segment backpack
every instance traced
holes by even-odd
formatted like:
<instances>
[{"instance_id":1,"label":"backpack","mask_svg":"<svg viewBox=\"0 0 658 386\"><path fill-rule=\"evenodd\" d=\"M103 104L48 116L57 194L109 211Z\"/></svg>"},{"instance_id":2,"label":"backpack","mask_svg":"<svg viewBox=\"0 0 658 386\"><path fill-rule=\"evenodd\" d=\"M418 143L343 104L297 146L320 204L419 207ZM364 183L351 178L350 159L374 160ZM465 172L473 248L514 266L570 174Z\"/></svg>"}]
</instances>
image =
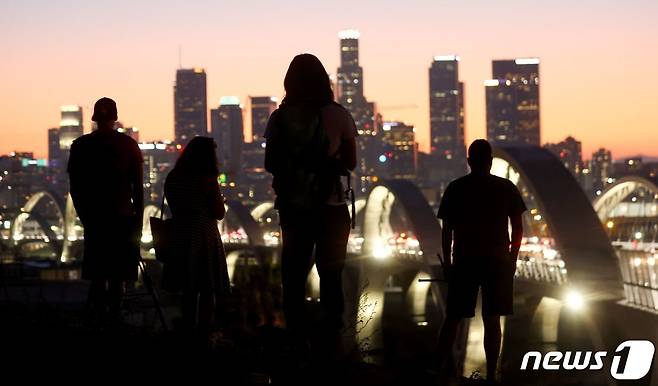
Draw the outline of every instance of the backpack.
<instances>
[{"instance_id":1,"label":"backpack","mask_svg":"<svg viewBox=\"0 0 658 386\"><path fill-rule=\"evenodd\" d=\"M343 195L339 176L349 176L350 172L343 165L336 154L328 155L329 140L321 119L321 106L295 105L285 105L279 108L275 120L277 143L276 155L277 159L277 166L272 185L277 197L275 204L276 208L288 207L300 210L311 210L323 204L334 194Z\"/></svg>"}]
</instances>

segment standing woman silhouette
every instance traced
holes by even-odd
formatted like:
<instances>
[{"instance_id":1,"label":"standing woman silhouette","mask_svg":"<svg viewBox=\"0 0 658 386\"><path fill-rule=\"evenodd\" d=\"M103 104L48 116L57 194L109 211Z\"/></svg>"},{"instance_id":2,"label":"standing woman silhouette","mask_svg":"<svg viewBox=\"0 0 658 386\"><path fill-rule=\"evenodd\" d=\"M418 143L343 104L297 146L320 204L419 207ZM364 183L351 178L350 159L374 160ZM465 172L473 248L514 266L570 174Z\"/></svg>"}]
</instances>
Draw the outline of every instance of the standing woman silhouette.
<instances>
[{"instance_id":1,"label":"standing woman silhouette","mask_svg":"<svg viewBox=\"0 0 658 386\"><path fill-rule=\"evenodd\" d=\"M168 175L165 182L165 195L174 220L176 253L177 259L169 268L165 267L163 286L173 288L180 286L183 292L182 313L184 327L188 330L196 329L201 335L202 340L208 338L214 327L216 316L230 290L224 249L218 229L217 221L223 219L225 214L224 199L220 192L217 179L219 174L214 139L206 137L195 137L187 144L173 169Z\"/></svg>"},{"instance_id":2,"label":"standing woman silhouette","mask_svg":"<svg viewBox=\"0 0 658 386\"><path fill-rule=\"evenodd\" d=\"M343 325L344 302L342 284L342 273L346 256L346 247L350 230L350 219L341 177L356 167L356 126L350 113L335 101L328 74L318 58L310 54L300 54L292 60L284 80L285 96L280 106L270 117L265 134L266 141L265 167L273 176L273 185L276 195L275 206L278 210L282 232L282 268L283 308L287 328L298 336L304 336L308 326L304 313L306 292L306 281L313 262L313 250L320 280L323 337L328 339L329 349L340 350L340 331Z\"/></svg>"}]
</instances>

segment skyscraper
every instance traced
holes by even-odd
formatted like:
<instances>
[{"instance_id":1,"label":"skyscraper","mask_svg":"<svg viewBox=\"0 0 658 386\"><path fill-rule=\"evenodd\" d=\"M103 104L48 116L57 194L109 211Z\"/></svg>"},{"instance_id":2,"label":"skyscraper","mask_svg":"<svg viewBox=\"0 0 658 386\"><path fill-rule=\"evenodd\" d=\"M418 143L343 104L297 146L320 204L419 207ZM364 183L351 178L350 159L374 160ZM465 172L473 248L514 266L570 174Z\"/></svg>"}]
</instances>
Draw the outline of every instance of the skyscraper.
<instances>
[{"instance_id":1,"label":"skyscraper","mask_svg":"<svg viewBox=\"0 0 658 386\"><path fill-rule=\"evenodd\" d=\"M379 155L378 160L381 163L386 165L386 177L398 179L415 179L417 168L417 144L415 140L415 130L413 126L397 121L382 122L382 145L384 149L384 154Z\"/></svg>"},{"instance_id":2,"label":"skyscraper","mask_svg":"<svg viewBox=\"0 0 658 386\"><path fill-rule=\"evenodd\" d=\"M65 155L65 159L68 160L68 155L72 142L83 134L83 116L82 107L75 105L66 105L61 107L61 116L59 132L59 141L60 149Z\"/></svg>"},{"instance_id":3,"label":"skyscraper","mask_svg":"<svg viewBox=\"0 0 658 386\"><path fill-rule=\"evenodd\" d=\"M340 44L340 66L337 72L337 80L339 100L346 106L354 106L358 107L365 102L363 91L363 70L359 65L359 57L358 40L360 36L359 32L355 30L346 30L339 32Z\"/></svg>"},{"instance_id":4,"label":"skyscraper","mask_svg":"<svg viewBox=\"0 0 658 386\"><path fill-rule=\"evenodd\" d=\"M493 144L528 145L540 145L539 63L539 58L519 58L512 60L493 60L492 65L492 79L485 81L487 120L487 138Z\"/></svg>"},{"instance_id":5,"label":"skyscraper","mask_svg":"<svg viewBox=\"0 0 658 386\"><path fill-rule=\"evenodd\" d=\"M579 180L583 169L582 150L582 143L571 136L569 136L564 140L554 144L550 143L545 145L544 147L553 153L574 176Z\"/></svg>"},{"instance_id":6,"label":"skyscraper","mask_svg":"<svg viewBox=\"0 0 658 386\"><path fill-rule=\"evenodd\" d=\"M64 160L63 153L60 147L60 128L50 128L48 131L48 160L47 177L50 183L54 187L53 191L62 192L62 182L59 180L65 180L64 171L66 167Z\"/></svg>"},{"instance_id":7,"label":"skyscraper","mask_svg":"<svg viewBox=\"0 0 658 386\"><path fill-rule=\"evenodd\" d=\"M555 155L565 167L565 168L571 172L574 177L585 191L590 191L592 184L591 175L589 169L585 167L582 157L582 143L571 136L569 136L564 140L557 143L549 143L544 145L544 147Z\"/></svg>"},{"instance_id":8,"label":"skyscraper","mask_svg":"<svg viewBox=\"0 0 658 386\"><path fill-rule=\"evenodd\" d=\"M218 108L211 110L211 128L212 136L217 143L218 159L220 163L220 170L224 173L233 181L237 179L241 170L241 156L244 139L243 126L243 112L238 98L234 96L225 96L220 99L220 104Z\"/></svg>"},{"instance_id":9,"label":"skyscraper","mask_svg":"<svg viewBox=\"0 0 658 386\"><path fill-rule=\"evenodd\" d=\"M340 66L337 71L337 90L338 102L348 110L354 119L359 135L357 139L357 164L356 173L361 183L359 187L360 192L365 192L376 167L376 153L379 147L378 143L374 104L367 101L363 93L363 70L359 65L359 57L358 40L360 36L359 32L355 30L346 30L339 32L340 44Z\"/></svg>"},{"instance_id":10,"label":"skyscraper","mask_svg":"<svg viewBox=\"0 0 658 386\"><path fill-rule=\"evenodd\" d=\"M277 98L272 96L260 96L256 97L250 97L251 110L252 140L256 142L264 140L264 135L270 115L277 107Z\"/></svg>"},{"instance_id":11,"label":"skyscraper","mask_svg":"<svg viewBox=\"0 0 658 386\"><path fill-rule=\"evenodd\" d=\"M241 185L249 199L258 200L267 200L271 199L271 175L264 170L265 143L264 135L270 115L277 108L277 98L272 96L259 96L257 97L250 97L251 113L252 141L243 144L242 158Z\"/></svg>"},{"instance_id":12,"label":"skyscraper","mask_svg":"<svg viewBox=\"0 0 658 386\"><path fill-rule=\"evenodd\" d=\"M440 55L435 56L429 70L430 135L431 141L430 151L434 166L429 174L429 183L434 186L445 185L454 179L464 174L466 170L465 155L464 128L463 83L459 81L459 73L458 68L460 57L453 55Z\"/></svg>"},{"instance_id":13,"label":"skyscraper","mask_svg":"<svg viewBox=\"0 0 658 386\"><path fill-rule=\"evenodd\" d=\"M592 158L590 162L590 171L592 178L592 187L594 191L603 190L608 183L608 179L612 177L613 171L612 155L610 151L603 148L601 148L592 154Z\"/></svg>"},{"instance_id":14,"label":"skyscraper","mask_svg":"<svg viewBox=\"0 0 658 386\"><path fill-rule=\"evenodd\" d=\"M60 135L59 128L49 128L48 131L48 166L55 169L61 167L61 162L60 139Z\"/></svg>"},{"instance_id":15,"label":"skyscraper","mask_svg":"<svg viewBox=\"0 0 658 386\"><path fill-rule=\"evenodd\" d=\"M200 68L194 68L192 69L178 69L176 73L176 82L174 88L174 109L175 131L175 142L184 146L192 137L200 135L207 135L207 105L206 74L204 69Z\"/></svg>"},{"instance_id":16,"label":"skyscraper","mask_svg":"<svg viewBox=\"0 0 658 386\"><path fill-rule=\"evenodd\" d=\"M53 176L54 190L63 197L69 189L68 176L66 172L72 142L77 138L83 135L83 111L81 107L76 105L66 105L61 107L61 116L59 132L59 156L60 161L55 170L55 176Z\"/></svg>"},{"instance_id":17,"label":"skyscraper","mask_svg":"<svg viewBox=\"0 0 658 386\"><path fill-rule=\"evenodd\" d=\"M143 156L143 179L145 196L148 201L157 202L161 201L164 188L164 182L168 173L169 173L175 164L180 152L172 142L168 141L155 141L153 142L143 142L138 144Z\"/></svg>"}]
</instances>

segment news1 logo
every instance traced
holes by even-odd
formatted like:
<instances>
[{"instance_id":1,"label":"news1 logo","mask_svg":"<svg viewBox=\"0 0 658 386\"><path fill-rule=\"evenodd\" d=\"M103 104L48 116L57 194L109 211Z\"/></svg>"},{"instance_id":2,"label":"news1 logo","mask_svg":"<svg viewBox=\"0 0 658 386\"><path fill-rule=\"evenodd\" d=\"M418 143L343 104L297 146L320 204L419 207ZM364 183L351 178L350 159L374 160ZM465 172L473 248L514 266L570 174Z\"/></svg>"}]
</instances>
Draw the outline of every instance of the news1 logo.
<instances>
[{"instance_id":1,"label":"news1 logo","mask_svg":"<svg viewBox=\"0 0 658 386\"><path fill-rule=\"evenodd\" d=\"M608 352L604 351L593 352L589 351L568 351L564 352L556 351L551 351L542 356L541 352L531 351L524 355L520 369L525 371L532 359L532 370L537 370L541 367L545 370L601 370L604 366L604 359L608 356ZM629 340L618 345L613 356L610 371L612 377L618 380L635 380L643 378L649 371L652 365L655 348L652 342L645 340Z\"/></svg>"}]
</instances>

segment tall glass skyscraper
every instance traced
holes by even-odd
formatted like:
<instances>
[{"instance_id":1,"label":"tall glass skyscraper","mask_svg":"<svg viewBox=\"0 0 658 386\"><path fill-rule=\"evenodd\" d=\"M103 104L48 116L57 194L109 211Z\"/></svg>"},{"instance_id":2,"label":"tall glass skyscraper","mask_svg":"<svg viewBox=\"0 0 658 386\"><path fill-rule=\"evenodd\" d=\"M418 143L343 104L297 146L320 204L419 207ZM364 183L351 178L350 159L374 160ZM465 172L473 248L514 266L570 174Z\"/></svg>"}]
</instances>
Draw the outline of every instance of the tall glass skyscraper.
<instances>
[{"instance_id":1,"label":"tall glass skyscraper","mask_svg":"<svg viewBox=\"0 0 658 386\"><path fill-rule=\"evenodd\" d=\"M512 60L493 60L492 65L493 78L485 81L487 120L487 137L492 144L530 145L540 146L540 111L539 88L539 58L519 58Z\"/></svg>"},{"instance_id":2,"label":"tall glass skyscraper","mask_svg":"<svg viewBox=\"0 0 658 386\"><path fill-rule=\"evenodd\" d=\"M207 135L207 105L206 74L204 69L200 68L194 68L192 69L178 69L176 73L176 82L174 88L174 109L175 131L175 142L184 146L192 137L200 135Z\"/></svg>"},{"instance_id":3,"label":"tall glass skyscraper","mask_svg":"<svg viewBox=\"0 0 658 386\"><path fill-rule=\"evenodd\" d=\"M434 166L429 176L431 186L445 185L452 180L464 174L466 170L464 132L464 128L463 83L459 81L459 57L454 55L441 55L435 56L429 70L429 77L430 131L431 145L430 152Z\"/></svg>"},{"instance_id":4,"label":"tall glass skyscraper","mask_svg":"<svg viewBox=\"0 0 658 386\"><path fill-rule=\"evenodd\" d=\"M260 142L264 141L264 135L270 115L277 107L277 98L272 96L258 96L254 97L250 97L252 133L252 140L255 142Z\"/></svg>"},{"instance_id":5,"label":"tall glass skyscraper","mask_svg":"<svg viewBox=\"0 0 658 386\"><path fill-rule=\"evenodd\" d=\"M241 170L241 156L244 139L243 126L243 111L238 98L234 96L225 96L220 99L220 104L218 108L211 110L211 128L212 136L217 143L218 159L220 163L220 170L224 173L233 181L237 179Z\"/></svg>"},{"instance_id":6,"label":"tall glass skyscraper","mask_svg":"<svg viewBox=\"0 0 658 386\"><path fill-rule=\"evenodd\" d=\"M337 71L337 90L338 102L342 105L352 114L359 134L357 138L357 167L356 172L360 182L358 186L361 192L365 192L371 178L375 174L377 153L380 148L379 144L380 140L376 137L378 129L375 118L375 108L374 103L368 102L363 93L363 69L359 65L359 55L358 40L360 36L359 32L355 30L346 30L339 32L340 44L340 66Z\"/></svg>"},{"instance_id":7,"label":"tall glass skyscraper","mask_svg":"<svg viewBox=\"0 0 658 386\"><path fill-rule=\"evenodd\" d=\"M68 176L66 172L71 146L74 140L83 135L83 111L81 106L75 105L65 105L60 108L61 117L59 129L50 129L48 133L49 137L49 156L51 164L51 168L50 172L54 190L63 198L69 189ZM56 140L60 149L55 149Z\"/></svg>"},{"instance_id":8,"label":"tall glass skyscraper","mask_svg":"<svg viewBox=\"0 0 658 386\"><path fill-rule=\"evenodd\" d=\"M61 107L61 116L59 134L59 138L60 150L66 154L66 159L68 159L68 152L70 149L72 142L83 134L83 112L81 107L76 105L66 105Z\"/></svg>"}]
</instances>

